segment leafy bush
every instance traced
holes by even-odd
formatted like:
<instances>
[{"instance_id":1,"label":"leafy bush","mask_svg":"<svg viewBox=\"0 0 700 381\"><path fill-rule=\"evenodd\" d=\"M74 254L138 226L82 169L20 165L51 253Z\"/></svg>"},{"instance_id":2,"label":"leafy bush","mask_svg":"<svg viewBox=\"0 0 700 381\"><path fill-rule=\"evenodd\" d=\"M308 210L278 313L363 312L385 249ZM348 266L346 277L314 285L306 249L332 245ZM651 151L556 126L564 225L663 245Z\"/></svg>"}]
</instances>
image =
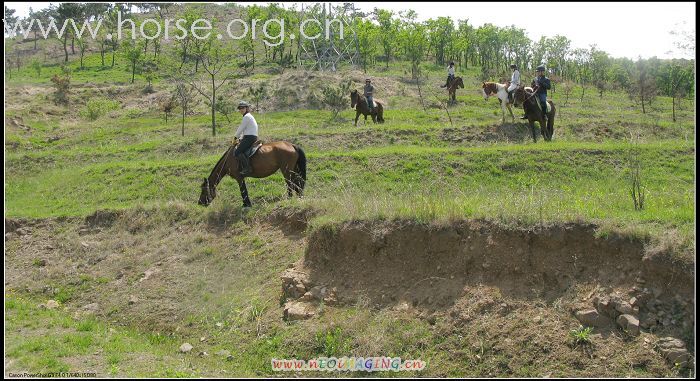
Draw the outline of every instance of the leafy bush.
<instances>
[{"instance_id":1,"label":"leafy bush","mask_svg":"<svg viewBox=\"0 0 700 381\"><path fill-rule=\"evenodd\" d=\"M51 79L53 86L56 90L54 94L54 100L56 104L68 104L68 97L70 90L71 72L69 68L64 66L62 69L62 75L56 74Z\"/></svg>"},{"instance_id":2,"label":"leafy bush","mask_svg":"<svg viewBox=\"0 0 700 381\"><path fill-rule=\"evenodd\" d=\"M346 83L342 83L338 86L325 86L322 90L322 98L324 105L333 112L332 119L336 119L339 112L349 107L349 102L350 88L352 84L350 80Z\"/></svg>"},{"instance_id":3,"label":"leafy bush","mask_svg":"<svg viewBox=\"0 0 700 381\"><path fill-rule=\"evenodd\" d=\"M95 99L87 102L87 103L84 109L80 111L80 116L86 119L91 120L95 120L111 111L119 109L120 105L118 101L116 101L105 99Z\"/></svg>"}]
</instances>

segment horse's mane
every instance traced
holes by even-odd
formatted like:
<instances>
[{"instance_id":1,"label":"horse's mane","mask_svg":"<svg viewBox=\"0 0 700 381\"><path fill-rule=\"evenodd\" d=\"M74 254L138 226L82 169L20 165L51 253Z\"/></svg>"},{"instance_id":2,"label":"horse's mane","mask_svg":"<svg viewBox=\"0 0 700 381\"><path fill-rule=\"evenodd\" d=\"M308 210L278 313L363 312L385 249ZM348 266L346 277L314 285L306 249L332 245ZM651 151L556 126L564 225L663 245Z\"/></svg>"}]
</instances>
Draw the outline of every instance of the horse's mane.
<instances>
[{"instance_id":1,"label":"horse's mane","mask_svg":"<svg viewBox=\"0 0 700 381\"><path fill-rule=\"evenodd\" d=\"M224 165L224 162L226 158L227 158L229 153L235 146L231 145L227 150L222 156L216 164L212 170L212 171L209 176L210 179L218 169L220 175L221 172L221 168L220 170L219 167ZM221 180L220 178L213 180L217 183Z\"/></svg>"}]
</instances>

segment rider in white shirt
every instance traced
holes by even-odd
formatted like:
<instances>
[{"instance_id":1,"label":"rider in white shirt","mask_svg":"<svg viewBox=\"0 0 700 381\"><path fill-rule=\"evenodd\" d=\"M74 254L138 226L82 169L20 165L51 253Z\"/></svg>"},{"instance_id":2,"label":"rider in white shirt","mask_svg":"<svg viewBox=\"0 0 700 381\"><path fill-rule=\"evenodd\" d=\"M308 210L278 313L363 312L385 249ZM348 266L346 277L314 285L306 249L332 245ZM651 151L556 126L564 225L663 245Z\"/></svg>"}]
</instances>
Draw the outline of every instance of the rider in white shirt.
<instances>
[{"instance_id":1,"label":"rider in white shirt","mask_svg":"<svg viewBox=\"0 0 700 381\"><path fill-rule=\"evenodd\" d=\"M238 106L238 110L243 116L242 121L235 133L235 137L239 139L240 141L234 152L234 154L238 160L242 163L241 175L248 175L253 170L250 166L249 159L245 153L258 139L258 126L256 120L250 112L251 105L245 101L241 101Z\"/></svg>"},{"instance_id":2,"label":"rider in white shirt","mask_svg":"<svg viewBox=\"0 0 700 381\"><path fill-rule=\"evenodd\" d=\"M449 64L448 69L448 75L446 84L444 86L440 86L443 88L448 87L450 83L455 77L455 70L454 63L452 60Z\"/></svg>"},{"instance_id":3,"label":"rider in white shirt","mask_svg":"<svg viewBox=\"0 0 700 381\"><path fill-rule=\"evenodd\" d=\"M507 90L508 94L509 100L512 104L513 101L512 96L513 92L520 84L520 73L516 65L511 63L510 67L512 71L511 83Z\"/></svg>"}]
</instances>

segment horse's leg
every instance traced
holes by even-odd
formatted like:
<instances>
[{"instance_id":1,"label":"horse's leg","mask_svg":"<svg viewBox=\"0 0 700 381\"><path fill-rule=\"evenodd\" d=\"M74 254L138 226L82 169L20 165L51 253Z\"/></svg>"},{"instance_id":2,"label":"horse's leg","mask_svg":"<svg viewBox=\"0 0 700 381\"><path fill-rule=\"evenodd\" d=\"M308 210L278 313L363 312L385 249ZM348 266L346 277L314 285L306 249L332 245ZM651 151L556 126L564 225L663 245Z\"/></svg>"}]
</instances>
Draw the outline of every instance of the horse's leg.
<instances>
[{"instance_id":1,"label":"horse's leg","mask_svg":"<svg viewBox=\"0 0 700 381\"><path fill-rule=\"evenodd\" d=\"M515 123L514 114L512 110L511 104L510 103L506 103L507 107L508 110L512 118L512 123Z\"/></svg>"},{"instance_id":2,"label":"horse's leg","mask_svg":"<svg viewBox=\"0 0 700 381\"><path fill-rule=\"evenodd\" d=\"M534 120L530 119L528 121L530 129L532 133L533 140L536 144L537 141L537 138L534 125Z\"/></svg>"},{"instance_id":3,"label":"horse's leg","mask_svg":"<svg viewBox=\"0 0 700 381\"><path fill-rule=\"evenodd\" d=\"M502 111L502 124L506 123L505 122L505 106L503 101L499 98L498 97L499 101Z\"/></svg>"},{"instance_id":4,"label":"horse's leg","mask_svg":"<svg viewBox=\"0 0 700 381\"><path fill-rule=\"evenodd\" d=\"M246 207L251 207L252 205L248 195L248 193L244 178L239 178L241 179L237 179L239 186L239 187L243 201L243 206Z\"/></svg>"},{"instance_id":5,"label":"horse's leg","mask_svg":"<svg viewBox=\"0 0 700 381\"><path fill-rule=\"evenodd\" d=\"M293 195L293 191L296 186L294 182L292 177L293 175L292 171L288 169L290 168L285 167L281 167L282 171L287 187L287 194L290 199Z\"/></svg>"},{"instance_id":6,"label":"horse's leg","mask_svg":"<svg viewBox=\"0 0 700 381\"><path fill-rule=\"evenodd\" d=\"M360 114L359 110L357 111L356 112L355 123L355 127L357 126L357 122L359 118Z\"/></svg>"}]
</instances>

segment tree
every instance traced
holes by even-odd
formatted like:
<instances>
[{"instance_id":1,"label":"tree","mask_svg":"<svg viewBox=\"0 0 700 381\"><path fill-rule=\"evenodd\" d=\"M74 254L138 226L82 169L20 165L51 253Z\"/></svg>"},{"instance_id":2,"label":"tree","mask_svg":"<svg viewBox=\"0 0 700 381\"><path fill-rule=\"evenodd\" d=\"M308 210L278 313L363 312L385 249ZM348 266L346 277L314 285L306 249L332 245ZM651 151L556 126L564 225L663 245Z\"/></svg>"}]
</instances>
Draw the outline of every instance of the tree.
<instances>
[{"instance_id":1,"label":"tree","mask_svg":"<svg viewBox=\"0 0 700 381\"><path fill-rule=\"evenodd\" d=\"M379 41L379 32L377 27L369 20L363 20L359 17L356 21L356 27L360 60L364 72L367 73L367 67L372 61L377 52L377 41Z\"/></svg>"},{"instance_id":2,"label":"tree","mask_svg":"<svg viewBox=\"0 0 700 381\"><path fill-rule=\"evenodd\" d=\"M138 63L140 62L143 55L142 46L142 42L128 38L123 44L124 55L131 65L132 69L132 76L131 83L134 84L135 74L136 68Z\"/></svg>"},{"instance_id":3,"label":"tree","mask_svg":"<svg viewBox=\"0 0 700 381\"><path fill-rule=\"evenodd\" d=\"M194 89L192 85L188 83L189 79L187 74L179 73L175 79L176 86L174 95L179 101L182 112L182 137L185 133L185 118L187 114L189 109L194 106L195 100L195 94Z\"/></svg>"},{"instance_id":4,"label":"tree","mask_svg":"<svg viewBox=\"0 0 700 381\"><path fill-rule=\"evenodd\" d=\"M643 113L646 113L646 105L649 105L656 95L657 90L654 78L650 75L648 62L639 58L636 64L635 71L632 76L632 83L629 90L629 97L638 104L641 104Z\"/></svg>"},{"instance_id":5,"label":"tree","mask_svg":"<svg viewBox=\"0 0 700 381\"><path fill-rule=\"evenodd\" d=\"M223 71L227 64L232 60L232 56L229 50L218 41L212 38L206 41L206 48L203 55L199 57L211 84L209 93L200 88L196 81L191 82L194 88L202 95L206 98L211 107L212 130L213 136L216 136L216 91L230 79L232 78L232 75ZM217 76L220 78L217 84Z\"/></svg>"},{"instance_id":6,"label":"tree","mask_svg":"<svg viewBox=\"0 0 700 381\"><path fill-rule=\"evenodd\" d=\"M85 38L81 36L77 38L77 43L79 48L80 56L80 70L84 69L83 61L85 52L87 48L87 42Z\"/></svg>"},{"instance_id":7,"label":"tree","mask_svg":"<svg viewBox=\"0 0 700 381\"><path fill-rule=\"evenodd\" d=\"M591 74L590 66L591 60L591 54L590 50L581 48L576 48L572 53L574 62L576 66L576 78L581 86L582 90L581 97L581 101L582 103L585 95L586 84L589 82Z\"/></svg>"},{"instance_id":8,"label":"tree","mask_svg":"<svg viewBox=\"0 0 700 381\"><path fill-rule=\"evenodd\" d=\"M144 77L147 81L147 87L143 90L147 93L153 92L152 81L157 78L158 74L158 64L153 60L145 59L142 64L142 72Z\"/></svg>"},{"instance_id":9,"label":"tree","mask_svg":"<svg viewBox=\"0 0 700 381\"><path fill-rule=\"evenodd\" d=\"M661 89L665 95L672 97L672 118L675 123L676 119L676 102L680 103L680 98L686 93L688 88L692 88L693 74L693 65L689 62L685 60L674 59L663 65L658 79Z\"/></svg>"},{"instance_id":10,"label":"tree","mask_svg":"<svg viewBox=\"0 0 700 381\"><path fill-rule=\"evenodd\" d=\"M393 18L393 12L387 10L375 8L375 17L379 24L380 38L381 45L384 51L387 69L395 47L395 43L398 27L397 21Z\"/></svg>"},{"instance_id":11,"label":"tree","mask_svg":"<svg viewBox=\"0 0 700 381\"><path fill-rule=\"evenodd\" d=\"M604 92L608 87L610 75L610 70L611 64L610 59L607 53L597 49L595 45L590 47L590 56L591 78L599 93L599 97L602 98Z\"/></svg>"}]
</instances>

